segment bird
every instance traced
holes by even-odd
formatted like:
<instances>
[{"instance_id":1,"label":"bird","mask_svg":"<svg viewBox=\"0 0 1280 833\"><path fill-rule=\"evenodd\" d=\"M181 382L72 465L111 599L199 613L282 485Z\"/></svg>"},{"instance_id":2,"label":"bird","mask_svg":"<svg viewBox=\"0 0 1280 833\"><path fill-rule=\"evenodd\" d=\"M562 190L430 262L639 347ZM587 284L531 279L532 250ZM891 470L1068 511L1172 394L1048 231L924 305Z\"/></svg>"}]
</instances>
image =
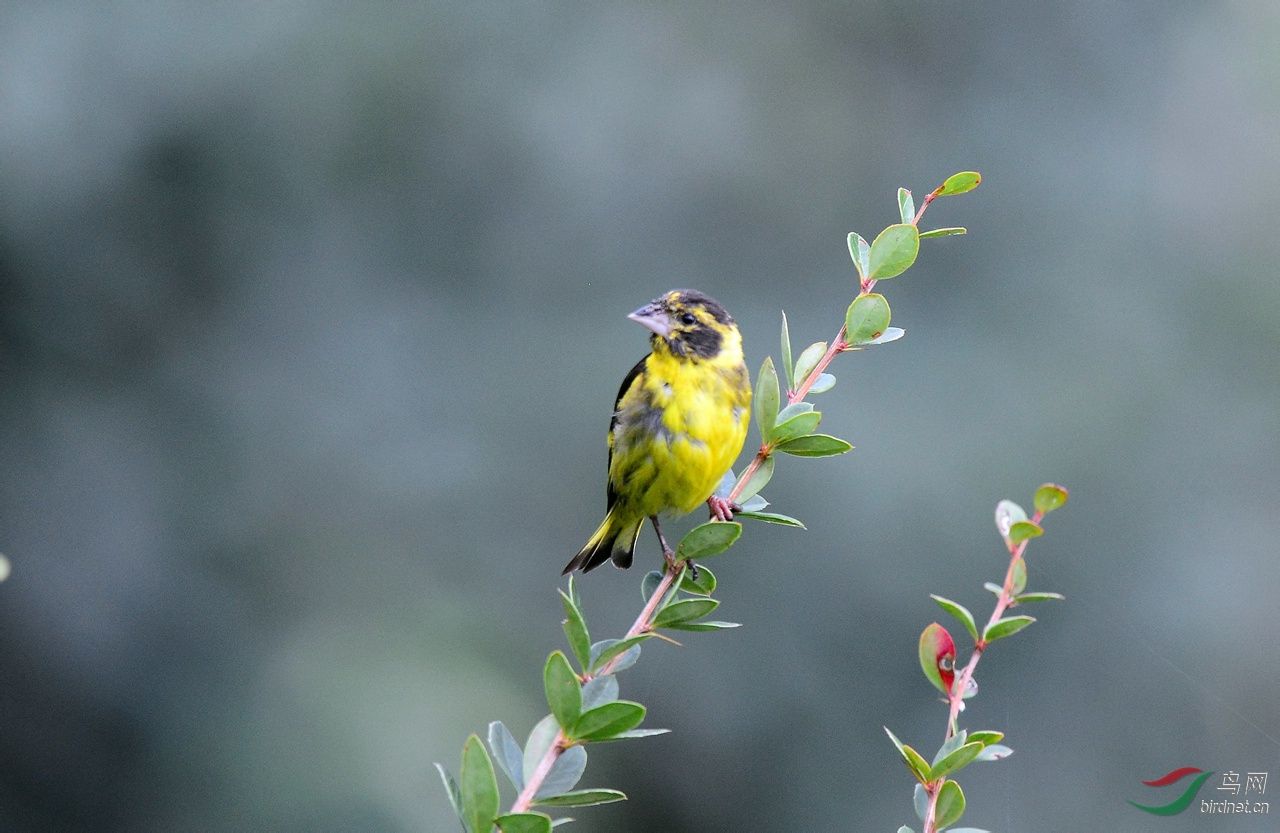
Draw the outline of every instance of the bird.
<instances>
[{"instance_id":1,"label":"bird","mask_svg":"<svg viewBox=\"0 0 1280 833\"><path fill-rule=\"evenodd\" d=\"M591 570L610 559L621 570L629 567L646 518L652 522L668 566L674 563L674 553L663 535L658 516L670 513L687 514L706 501L714 518L727 521L738 508L712 494L741 451L747 431L752 388L743 355L741 334L734 320L719 302L698 290L676 288L627 315L650 331L650 351L622 380L608 429L607 513L586 544L568 563L562 573Z\"/></svg>"}]
</instances>

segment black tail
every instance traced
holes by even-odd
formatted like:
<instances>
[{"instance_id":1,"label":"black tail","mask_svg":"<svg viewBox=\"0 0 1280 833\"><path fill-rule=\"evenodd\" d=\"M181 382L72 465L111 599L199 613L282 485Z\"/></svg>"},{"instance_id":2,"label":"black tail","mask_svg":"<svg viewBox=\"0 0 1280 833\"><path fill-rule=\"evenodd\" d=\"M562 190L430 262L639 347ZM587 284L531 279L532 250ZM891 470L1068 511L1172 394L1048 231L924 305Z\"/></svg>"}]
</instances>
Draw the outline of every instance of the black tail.
<instances>
[{"instance_id":1,"label":"black tail","mask_svg":"<svg viewBox=\"0 0 1280 833\"><path fill-rule=\"evenodd\" d=\"M642 526L643 520L628 526L616 527L616 520L611 512L604 520L588 542L570 561L562 571L562 575L579 569L585 573L599 566L611 558L616 567L625 569L631 566L634 551Z\"/></svg>"}]
</instances>

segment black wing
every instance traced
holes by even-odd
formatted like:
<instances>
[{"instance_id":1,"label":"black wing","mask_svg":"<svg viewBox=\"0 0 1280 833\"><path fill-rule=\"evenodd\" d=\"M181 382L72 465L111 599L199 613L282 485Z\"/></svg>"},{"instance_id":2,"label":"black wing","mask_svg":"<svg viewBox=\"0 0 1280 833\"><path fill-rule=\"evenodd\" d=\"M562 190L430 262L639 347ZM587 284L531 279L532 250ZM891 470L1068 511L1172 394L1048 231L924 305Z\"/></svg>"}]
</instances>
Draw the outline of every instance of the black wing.
<instances>
[{"instance_id":1,"label":"black wing","mask_svg":"<svg viewBox=\"0 0 1280 833\"><path fill-rule=\"evenodd\" d=\"M613 432L618 420L618 409L622 399L638 376L642 373L649 356L645 355L625 376L618 391L610 421L608 432L608 444L609 450L607 462L607 472L611 469L613 450ZM607 500L606 511L611 510L616 500L617 494L611 481L607 475Z\"/></svg>"}]
</instances>

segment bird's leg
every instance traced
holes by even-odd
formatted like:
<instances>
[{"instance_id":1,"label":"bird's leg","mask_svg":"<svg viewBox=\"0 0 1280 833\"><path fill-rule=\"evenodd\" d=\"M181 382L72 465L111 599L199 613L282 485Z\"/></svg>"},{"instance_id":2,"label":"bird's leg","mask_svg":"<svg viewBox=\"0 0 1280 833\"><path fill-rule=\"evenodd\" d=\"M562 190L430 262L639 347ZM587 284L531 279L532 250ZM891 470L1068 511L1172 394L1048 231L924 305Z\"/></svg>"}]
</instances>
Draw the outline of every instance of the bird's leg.
<instances>
[{"instance_id":1,"label":"bird's leg","mask_svg":"<svg viewBox=\"0 0 1280 833\"><path fill-rule=\"evenodd\" d=\"M706 500L710 510L710 517L715 520L724 521L729 521L733 519L734 513L742 510L741 506L717 495L713 495Z\"/></svg>"},{"instance_id":2,"label":"bird's leg","mask_svg":"<svg viewBox=\"0 0 1280 833\"><path fill-rule=\"evenodd\" d=\"M657 535L661 546L666 567L670 571L675 571L677 564L674 550L670 546L663 535L658 517L654 514L650 519ZM698 573L696 565L692 561L685 562L689 568L691 577L696 580Z\"/></svg>"}]
</instances>

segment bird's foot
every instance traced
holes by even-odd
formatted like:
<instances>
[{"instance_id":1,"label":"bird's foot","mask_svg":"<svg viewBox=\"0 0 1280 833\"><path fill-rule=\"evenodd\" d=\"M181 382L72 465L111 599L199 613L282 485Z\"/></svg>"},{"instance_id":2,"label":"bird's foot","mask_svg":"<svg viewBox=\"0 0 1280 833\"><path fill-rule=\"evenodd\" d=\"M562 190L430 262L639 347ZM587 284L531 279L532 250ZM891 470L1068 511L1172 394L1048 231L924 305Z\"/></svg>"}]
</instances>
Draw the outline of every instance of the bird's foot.
<instances>
[{"instance_id":1,"label":"bird's foot","mask_svg":"<svg viewBox=\"0 0 1280 833\"><path fill-rule=\"evenodd\" d=\"M687 568L690 579L696 581L699 574L699 570L697 566L693 561L687 560L678 560L674 552L666 551L664 557L666 571L671 574L678 575L682 569Z\"/></svg>"},{"instance_id":2,"label":"bird's foot","mask_svg":"<svg viewBox=\"0 0 1280 833\"><path fill-rule=\"evenodd\" d=\"M722 521L729 521L733 519L735 513L742 510L741 506L717 495L712 495L707 501L712 519Z\"/></svg>"}]
</instances>

